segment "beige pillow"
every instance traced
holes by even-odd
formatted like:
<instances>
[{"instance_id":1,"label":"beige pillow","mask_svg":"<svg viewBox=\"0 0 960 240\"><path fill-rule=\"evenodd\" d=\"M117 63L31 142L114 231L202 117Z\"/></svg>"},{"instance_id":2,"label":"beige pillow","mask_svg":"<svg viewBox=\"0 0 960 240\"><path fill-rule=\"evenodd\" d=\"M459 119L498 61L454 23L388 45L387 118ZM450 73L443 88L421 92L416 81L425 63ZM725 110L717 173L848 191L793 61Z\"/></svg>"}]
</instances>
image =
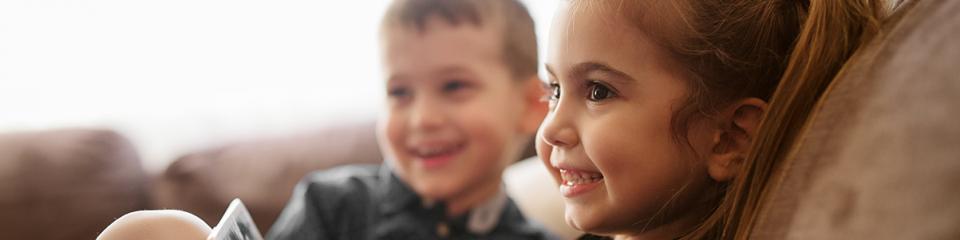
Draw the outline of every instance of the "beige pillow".
<instances>
[{"instance_id":1,"label":"beige pillow","mask_svg":"<svg viewBox=\"0 0 960 240\"><path fill-rule=\"evenodd\" d=\"M841 77L831 86L808 127L794 156L785 161L771 197L759 224L754 229L754 239L960 239L960 146L960 64L960 1L909 1L885 27L888 34L872 42L850 61L847 74Z\"/></svg>"}]
</instances>

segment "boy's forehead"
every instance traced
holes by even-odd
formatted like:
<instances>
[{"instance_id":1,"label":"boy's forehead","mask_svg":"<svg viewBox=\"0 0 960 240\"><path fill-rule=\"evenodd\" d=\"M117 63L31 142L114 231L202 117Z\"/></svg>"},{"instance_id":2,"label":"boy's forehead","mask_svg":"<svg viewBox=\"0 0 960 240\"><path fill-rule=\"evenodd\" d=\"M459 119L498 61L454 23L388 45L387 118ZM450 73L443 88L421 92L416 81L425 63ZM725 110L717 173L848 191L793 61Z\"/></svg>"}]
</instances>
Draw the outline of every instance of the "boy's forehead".
<instances>
[{"instance_id":1,"label":"boy's forehead","mask_svg":"<svg viewBox=\"0 0 960 240\"><path fill-rule=\"evenodd\" d=\"M498 32L492 30L485 26L477 26L466 24L454 25L438 21L434 23L429 23L423 31L411 28L396 28L385 30L381 36L381 50L384 64L388 71L394 71L402 69L408 69L412 66L430 66L434 72L469 68L473 63L493 60L502 61L502 38Z\"/></svg>"},{"instance_id":2,"label":"boy's forehead","mask_svg":"<svg viewBox=\"0 0 960 240\"><path fill-rule=\"evenodd\" d=\"M408 39L427 38L439 35L471 35L476 38L478 34L488 38L487 40L497 40L497 42L501 42L503 38L503 26L496 21L472 22L452 22L439 16L429 16L422 25L398 23L385 24L381 30L380 37L382 41L395 41L399 39Z\"/></svg>"}]
</instances>

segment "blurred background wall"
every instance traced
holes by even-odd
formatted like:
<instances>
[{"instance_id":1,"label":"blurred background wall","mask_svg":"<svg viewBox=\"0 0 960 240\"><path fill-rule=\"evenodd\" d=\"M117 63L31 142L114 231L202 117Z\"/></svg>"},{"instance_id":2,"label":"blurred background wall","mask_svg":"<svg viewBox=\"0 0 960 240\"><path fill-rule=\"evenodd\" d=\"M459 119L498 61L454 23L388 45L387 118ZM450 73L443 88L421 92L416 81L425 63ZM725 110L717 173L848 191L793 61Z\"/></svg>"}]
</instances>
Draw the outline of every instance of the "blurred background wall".
<instances>
[{"instance_id":1,"label":"blurred background wall","mask_svg":"<svg viewBox=\"0 0 960 240\"><path fill-rule=\"evenodd\" d=\"M161 171L170 161L187 152L233 141L296 132L329 123L373 118L382 106L382 96L377 33L380 17L389 1L249 0L5 0L0 2L0 133L70 127L102 127L116 130L130 139L140 153L145 168L152 172ZM542 49L556 0L525 0L535 19Z\"/></svg>"}]
</instances>

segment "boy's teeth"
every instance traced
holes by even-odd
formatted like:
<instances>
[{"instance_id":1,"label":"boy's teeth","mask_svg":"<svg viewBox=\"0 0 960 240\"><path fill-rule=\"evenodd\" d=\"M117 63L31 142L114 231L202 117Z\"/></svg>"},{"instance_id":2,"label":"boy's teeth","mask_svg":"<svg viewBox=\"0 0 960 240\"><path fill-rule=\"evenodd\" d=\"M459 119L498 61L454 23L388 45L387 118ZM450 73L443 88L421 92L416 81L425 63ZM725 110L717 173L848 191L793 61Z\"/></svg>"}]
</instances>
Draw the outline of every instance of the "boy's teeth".
<instances>
[{"instance_id":1,"label":"boy's teeth","mask_svg":"<svg viewBox=\"0 0 960 240\"><path fill-rule=\"evenodd\" d=\"M432 156L442 154L446 152L448 152L455 148L456 147L422 147L420 148L416 148L415 150L416 154L423 156Z\"/></svg>"},{"instance_id":2,"label":"boy's teeth","mask_svg":"<svg viewBox=\"0 0 960 240\"><path fill-rule=\"evenodd\" d=\"M423 150L422 149L421 154L426 155L434 155L442 151L442 149L438 148L427 148Z\"/></svg>"}]
</instances>

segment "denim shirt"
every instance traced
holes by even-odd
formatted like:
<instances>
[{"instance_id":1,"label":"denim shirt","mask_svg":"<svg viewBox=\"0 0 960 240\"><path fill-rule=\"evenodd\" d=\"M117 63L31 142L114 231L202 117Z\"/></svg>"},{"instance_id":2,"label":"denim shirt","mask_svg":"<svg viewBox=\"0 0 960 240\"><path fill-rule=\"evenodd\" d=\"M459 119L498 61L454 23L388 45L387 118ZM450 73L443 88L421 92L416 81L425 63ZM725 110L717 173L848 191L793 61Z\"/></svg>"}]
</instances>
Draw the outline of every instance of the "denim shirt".
<instances>
[{"instance_id":1,"label":"denim shirt","mask_svg":"<svg viewBox=\"0 0 960 240\"><path fill-rule=\"evenodd\" d=\"M281 240L296 239L484 239L544 239L545 235L539 228L528 223L513 202L503 194L457 218L447 218L445 205L441 202L427 206L422 199L390 171L390 167L385 165L363 165L341 167L311 174L298 185L288 204L268 234L267 239Z\"/></svg>"}]
</instances>

